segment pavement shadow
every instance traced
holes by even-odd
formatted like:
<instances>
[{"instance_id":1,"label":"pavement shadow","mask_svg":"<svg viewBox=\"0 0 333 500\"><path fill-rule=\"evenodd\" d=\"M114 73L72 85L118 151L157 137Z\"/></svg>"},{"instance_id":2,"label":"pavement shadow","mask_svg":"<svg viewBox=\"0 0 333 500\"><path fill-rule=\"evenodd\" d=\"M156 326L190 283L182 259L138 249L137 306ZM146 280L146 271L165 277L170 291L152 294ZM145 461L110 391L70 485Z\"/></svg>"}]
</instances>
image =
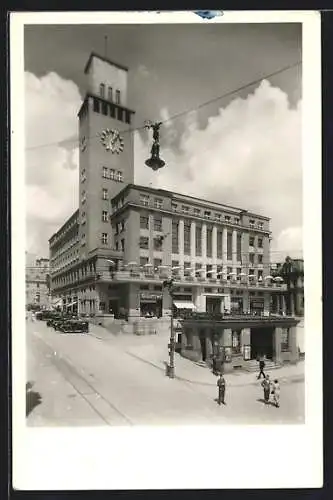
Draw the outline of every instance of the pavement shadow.
<instances>
[{"instance_id":1,"label":"pavement shadow","mask_svg":"<svg viewBox=\"0 0 333 500\"><path fill-rule=\"evenodd\" d=\"M264 398L258 398L257 401L262 403L266 405L275 406L275 405L272 401L268 401L266 402Z\"/></svg>"},{"instance_id":2,"label":"pavement shadow","mask_svg":"<svg viewBox=\"0 0 333 500\"><path fill-rule=\"evenodd\" d=\"M33 386L33 383L29 381L26 385L26 417L32 412L34 408L42 403L42 398L39 392L34 391L32 390Z\"/></svg>"}]
</instances>

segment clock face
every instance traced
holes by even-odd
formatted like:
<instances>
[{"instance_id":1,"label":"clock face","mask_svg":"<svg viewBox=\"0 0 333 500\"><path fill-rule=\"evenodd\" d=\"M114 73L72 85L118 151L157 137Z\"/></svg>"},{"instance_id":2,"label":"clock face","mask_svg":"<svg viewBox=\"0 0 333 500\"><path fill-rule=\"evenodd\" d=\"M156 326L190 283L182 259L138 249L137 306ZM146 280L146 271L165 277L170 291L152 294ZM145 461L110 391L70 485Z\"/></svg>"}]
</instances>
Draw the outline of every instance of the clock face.
<instances>
[{"instance_id":1,"label":"clock face","mask_svg":"<svg viewBox=\"0 0 333 500\"><path fill-rule=\"evenodd\" d=\"M102 132L101 137L101 142L107 151L110 151L112 154L117 153L115 154L120 154L124 149L124 143L123 139L120 135L119 131L118 131L114 129L106 129Z\"/></svg>"},{"instance_id":2,"label":"clock face","mask_svg":"<svg viewBox=\"0 0 333 500\"><path fill-rule=\"evenodd\" d=\"M86 148L87 145L87 141L85 136L83 136L80 142L80 148L82 152L84 152Z\"/></svg>"}]
</instances>

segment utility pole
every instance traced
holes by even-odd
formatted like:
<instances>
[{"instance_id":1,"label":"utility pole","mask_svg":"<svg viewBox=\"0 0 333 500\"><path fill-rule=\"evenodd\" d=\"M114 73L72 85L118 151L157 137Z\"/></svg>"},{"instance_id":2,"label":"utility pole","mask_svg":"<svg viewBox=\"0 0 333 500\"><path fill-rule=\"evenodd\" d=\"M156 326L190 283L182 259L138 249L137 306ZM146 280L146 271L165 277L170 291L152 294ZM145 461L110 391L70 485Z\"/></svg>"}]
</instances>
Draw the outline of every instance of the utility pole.
<instances>
[{"instance_id":1,"label":"utility pole","mask_svg":"<svg viewBox=\"0 0 333 500\"><path fill-rule=\"evenodd\" d=\"M175 378L175 347L176 347L174 326L173 323L173 297L174 281L171 277L170 279L163 281L163 287L168 289L169 294L171 299L170 330L170 341L168 345L169 351L169 364L167 374L170 378Z\"/></svg>"}]
</instances>

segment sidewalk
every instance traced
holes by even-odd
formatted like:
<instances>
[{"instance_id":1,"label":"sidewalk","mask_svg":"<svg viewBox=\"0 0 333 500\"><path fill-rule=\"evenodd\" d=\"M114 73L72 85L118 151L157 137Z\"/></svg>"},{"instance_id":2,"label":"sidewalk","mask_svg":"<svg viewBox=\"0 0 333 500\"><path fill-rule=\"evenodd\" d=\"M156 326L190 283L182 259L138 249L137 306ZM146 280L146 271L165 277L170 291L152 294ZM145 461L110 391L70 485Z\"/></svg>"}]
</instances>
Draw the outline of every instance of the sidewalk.
<instances>
[{"instance_id":1,"label":"sidewalk","mask_svg":"<svg viewBox=\"0 0 333 500\"><path fill-rule=\"evenodd\" d=\"M123 334L119 335L115 335L100 326L93 325L89 333L100 340L113 344L135 358L152 366L161 371L165 372L167 363L169 359L168 346L169 336L136 336ZM176 378L191 383L206 386L216 386L216 378L212 373L209 368L200 366L176 353L175 358L175 370ZM287 365L280 368L267 371L271 378L278 378L280 383L295 382L304 380L304 361L300 361L297 365ZM228 386L235 386L258 385L257 372L239 372L235 371L225 375Z\"/></svg>"},{"instance_id":2,"label":"sidewalk","mask_svg":"<svg viewBox=\"0 0 333 500\"><path fill-rule=\"evenodd\" d=\"M202 367L176 353L175 358L175 376L180 380L196 384L208 386L216 386L216 378L208 367ZM165 371L168 360L168 350L159 346L150 346L145 345L141 346L131 346L126 348L126 352L134 357L155 367L160 370ZM267 371L271 378L278 378L280 383L295 382L304 380L304 362L300 362L296 365L288 365L280 368ZM227 384L231 387L235 386L256 385L260 382L257 379L257 372L233 372L224 374Z\"/></svg>"}]
</instances>

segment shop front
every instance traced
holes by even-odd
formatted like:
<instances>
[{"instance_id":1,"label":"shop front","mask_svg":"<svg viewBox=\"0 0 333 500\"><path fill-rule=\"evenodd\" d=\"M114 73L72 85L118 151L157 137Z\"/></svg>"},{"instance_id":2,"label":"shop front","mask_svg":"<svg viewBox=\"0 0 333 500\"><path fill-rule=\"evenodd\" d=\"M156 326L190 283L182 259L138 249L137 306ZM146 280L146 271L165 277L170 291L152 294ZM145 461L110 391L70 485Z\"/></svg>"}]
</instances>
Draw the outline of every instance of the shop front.
<instances>
[{"instance_id":1,"label":"shop front","mask_svg":"<svg viewBox=\"0 0 333 500\"><path fill-rule=\"evenodd\" d=\"M160 294L149 292L140 292L140 316L148 318L160 318L162 315L162 294Z\"/></svg>"},{"instance_id":2,"label":"shop front","mask_svg":"<svg viewBox=\"0 0 333 500\"><path fill-rule=\"evenodd\" d=\"M242 316L238 315L225 317L217 319L208 314L201 313L195 314L182 320L182 341L181 354L185 357L197 361L202 361L211 366L214 360L223 363L223 370L229 371L235 368L246 368L252 359L256 361L259 356L264 356L278 365L284 362L298 362L298 355L296 337L296 326L298 322L295 318L279 317L271 318L246 315Z\"/></svg>"},{"instance_id":3,"label":"shop front","mask_svg":"<svg viewBox=\"0 0 333 500\"><path fill-rule=\"evenodd\" d=\"M250 297L250 313L255 315L259 315L260 316L264 314L264 298L262 297L256 297L254 298Z\"/></svg>"}]
</instances>

